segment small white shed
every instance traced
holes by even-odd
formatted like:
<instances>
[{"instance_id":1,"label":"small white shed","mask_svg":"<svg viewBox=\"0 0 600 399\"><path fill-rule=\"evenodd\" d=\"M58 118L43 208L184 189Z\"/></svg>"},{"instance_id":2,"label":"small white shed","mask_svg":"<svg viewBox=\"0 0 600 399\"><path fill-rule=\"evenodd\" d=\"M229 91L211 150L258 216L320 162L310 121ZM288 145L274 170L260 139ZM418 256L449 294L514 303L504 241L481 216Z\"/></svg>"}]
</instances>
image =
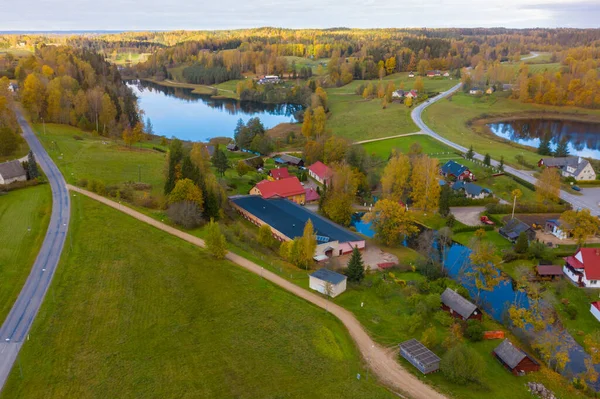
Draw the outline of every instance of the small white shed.
<instances>
[{"instance_id":1,"label":"small white shed","mask_svg":"<svg viewBox=\"0 0 600 399\"><path fill-rule=\"evenodd\" d=\"M347 277L339 273L323 268L316 271L309 276L309 287L314 290L331 297L335 297L342 293L346 290L346 285Z\"/></svg>"},{"instance_id":2,"label":"small white shed","mask_svg":"<svg viewBox=\"0 0 600 399\"><path fill-rule=\"evenodd\" d=\"M26 172L21 163L17 160L12 160L4 163L0 163L0 185L7 185L17 181L26 181L27 177Z\"/></svg>"},{"instance_id":3,"label":"small white shed","mask_svg":"<svg viewBox=\"0 0 600 399\"><path fill-rule=\"evenodd\" d=\"M590 310L597 320L600 321L600 301L592 302Z\"/></svg>"}]
</instances>

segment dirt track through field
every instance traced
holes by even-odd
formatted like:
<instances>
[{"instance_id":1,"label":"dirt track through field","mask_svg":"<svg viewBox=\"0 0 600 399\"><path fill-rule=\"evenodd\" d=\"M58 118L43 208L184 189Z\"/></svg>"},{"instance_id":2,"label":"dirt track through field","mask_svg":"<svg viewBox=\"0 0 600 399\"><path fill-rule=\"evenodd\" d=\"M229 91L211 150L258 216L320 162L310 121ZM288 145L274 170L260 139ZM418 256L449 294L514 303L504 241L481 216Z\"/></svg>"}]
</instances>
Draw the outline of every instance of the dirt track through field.
<instances>
[{"instance_id":1,"label":"dirt track through field","mask_svg":"<svg viewBox=\"0 0 600 399\"><path fill-rule=\"evenodd\" d=\"M317 306L328 311L335 316L345 325L371 371L377 376L380 382L401 396L417 399L431 399L444 398L446 397L422 382L402 367L396 360L397 352L396 348L385 348L375 343L352 313L322 297L306 290L263 268L257 264L229 251L227 259L273 283L293 294L308 301ZM91 192L67 184L69 190L79 193L98 201L168 233L200 247L204 248L205 244L203 240L174 228L121 204Z\"/></svg>"}]
</instances>

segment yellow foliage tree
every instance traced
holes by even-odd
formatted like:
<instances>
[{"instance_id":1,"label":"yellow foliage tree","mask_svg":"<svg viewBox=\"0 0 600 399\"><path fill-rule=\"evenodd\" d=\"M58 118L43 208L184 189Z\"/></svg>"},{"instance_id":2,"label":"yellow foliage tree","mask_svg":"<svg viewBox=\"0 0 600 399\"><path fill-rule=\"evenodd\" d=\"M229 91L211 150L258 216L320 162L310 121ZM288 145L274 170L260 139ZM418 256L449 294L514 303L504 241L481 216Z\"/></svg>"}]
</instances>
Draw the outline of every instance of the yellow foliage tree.
<instances>
[{"instance_id":1,"label":"yellow foliage tree","mask_svg":"<svg viewBox=\"0 0 600 399\"><path fill-rule=\"evenodd\" d=\"M420 93L424 91L424 83L422 78L421 77L417 77L413 86L413 89Z\"/></svg>"},{"instance_id":2,"label":"yellow foliage tree","mask_svg":"<svg viewBox=\"0 0 600 399\"><path fill-rule=\"evenodd\" d=\"M307 138L308 138L312 137L313 133L312 111L310 108L307 108L304 113L304 118L303 123L301 129L303 135Z\"/></svg>"},{"instance_id":3,"label":"yellow foliage tree","mask_svg":"<svg viewBox=\"0 0 600 399\"><path fill-rule=\"evenodd\" d=\"M412 106L413 102L413 101L412 97L406 97L404 101L405 106L409 108Z\"/></svg>"},{"instance_id":4,"label":"yellow foliage tree","mask_svg":"<svg viewBox=\"0 0 600 399\"><path fill-rule=\"evenodd\" d=\"M535 185L536 191L536 199L539 204L545 204L549 202L556 202L559 200L560 188L560 176L556 168L545 168L542 172Z\"/></svg>"},{"instance_id":5,"label":"yellow foliage tree","mask_svg":"<svg viewBox=\"0 0 600 399\"><path fill-rule=\"evenodd\" d=\"M410 175L410 159L404 153L398 153L394 151L388 163L385 168L381 178L382 192L382 197L397 202L402 200L408 188L408 183Z\"/></svg>"},{"instance_id":6,"label":"yellow foliage tree","mask_svg":"<svg viewBox=\"0 0 600 399\"><path fill-rule=\"evenodd\" d=\"M397 201L393 201L388 199L383 199L377 202L372 212L368 213L364 220L373 222L373 228L378 238L386 245L390 246L398 244L407 237L413 235L419 231L411 215L404 206L400 205Z\"/></svg>"},{"instance_id":7,"label":"yellow foliage tree","mask_svg":"<svg viewBox=\"0 0 600 399\"><path fill-rule=\"evenodd\" d=\"M192 180L186 178L178 180L174 188L170 194L168 199L169 203L174 203L186 201L192 202L198 205L199 209L202 210L204 202L202 192L198 187Z\"/></svg>"},{"instance_id":8,"label":"yellow foliage tree","mask_svg":"<svg viewBox=\"0 0 600 399\"><path fill-rule=\"evenodd\" d=\"M589 209L583 209L578 211L572 210L565 211L560 217L561 225L561 229L566 229L571 234L579 246L583 245L588 237L593 236L597 233L600 227L600 222L597 217L592 216Z\"/></svg>"},{"instance_id":9,"label":"yellow foliage tree","mask_svg":"<svg viewBox=\"0 0 600 399\"><path fill-rule=\"evenodd\" d=\"M325 128L327 117L324 108L320 106L313 110L312 125L313 123L313 134L318 138L322 136L325 132Z\"/></svg>"},{"instance_id":10,"label":"yellow foliage tree","mask_svg":"<svg viewBox=\"0 0 600 399\"><path fill-rule=\"evenodd\" d=\"M412 189L411 196L414 208L419 209L425 212L430 212L438 209L441 189L439 182L439 168L437 159L430 158L426 155L422 155L414 158L412 175L411 176L411 185Z\"/></svg>"}]
</instances>

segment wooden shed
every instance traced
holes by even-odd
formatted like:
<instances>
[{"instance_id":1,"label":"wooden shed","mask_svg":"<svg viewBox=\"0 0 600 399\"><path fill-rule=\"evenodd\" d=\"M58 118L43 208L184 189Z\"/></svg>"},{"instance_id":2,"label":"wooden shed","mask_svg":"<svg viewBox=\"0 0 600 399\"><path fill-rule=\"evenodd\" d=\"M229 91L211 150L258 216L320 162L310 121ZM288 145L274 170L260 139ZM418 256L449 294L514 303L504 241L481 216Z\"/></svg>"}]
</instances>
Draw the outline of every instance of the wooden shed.
<instances>
[{"instance_id":1,"label":"wooden shed","mask_svg":"<svg viewBox=\"0 0 600 399\"><path fill-rule=\"evenodd\" d=\"M439 370L440 358L427 348L421 343L415 339L411 339L400 344L400 355L420 370L424 375Z\"/></svg>"},{"instance_id":2,"label":"wooden shed","mask_svg":"<svg viewBox=\"0 0 600 399\"><path fill-rule=\"evenodd\" d=\"M463 297L455 291L450 288L448 288L441 294L442 308L446 311L448 311L453 317L465 320L473 319L480 320L482 319L482 311L474 304Z\"/></svg>"},{"instance_id":3,"label":"wooden shed","mask_svg":"<svg viewBox=\"0 0 600 399\"><path fill-rule=\"evenodd\" d=\"M530 372L538 371L540 367L539 363L538 363L526 353L512 344L508 339L505 339L499 346L495 348L493 354L503 365L515 375L520 376Z\"/></svg>"}]
</instances>

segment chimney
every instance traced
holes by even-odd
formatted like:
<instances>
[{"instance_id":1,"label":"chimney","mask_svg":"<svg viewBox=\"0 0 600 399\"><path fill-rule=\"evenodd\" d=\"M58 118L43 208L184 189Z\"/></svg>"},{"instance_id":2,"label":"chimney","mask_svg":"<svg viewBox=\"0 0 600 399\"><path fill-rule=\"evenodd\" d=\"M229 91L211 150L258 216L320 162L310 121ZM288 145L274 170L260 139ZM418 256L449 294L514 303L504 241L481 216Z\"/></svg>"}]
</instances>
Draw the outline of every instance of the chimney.
<instances>
[{"instance_id":1,"label":"chimney","mask_svg":"<svg viewBox=\"0 0 600 399\"><path fill-rule=\"evenodd\" d=\"M596 254L596 256L600 256L600 248L596 248L595 252Z\"/></svg>"}]
</instances>

